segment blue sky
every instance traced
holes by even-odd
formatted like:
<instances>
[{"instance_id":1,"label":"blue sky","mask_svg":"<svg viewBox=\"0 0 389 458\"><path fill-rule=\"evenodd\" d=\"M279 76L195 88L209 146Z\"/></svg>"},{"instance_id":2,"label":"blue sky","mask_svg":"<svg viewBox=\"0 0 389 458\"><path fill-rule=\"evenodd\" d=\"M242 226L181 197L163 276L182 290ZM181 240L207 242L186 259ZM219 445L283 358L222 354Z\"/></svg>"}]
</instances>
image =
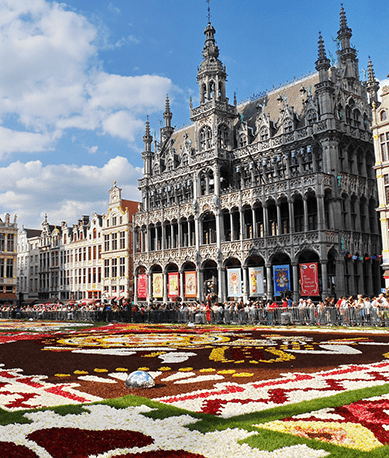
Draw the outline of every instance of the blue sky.
<instances>
[{"instance_id":1,"label":"blue sky","mask_svg":"<svg viewBox=\"0 0 389 458\"><path fill-rule=\"evenodd\" d=\"M196 78L197 67L201 62L207 16L207 2L203 0L182 1L172 0L70 0L60 3L43 0L3 0L0 4L0 120L0 218L7 212L18 215L18 224L38 229L46 212L50 223L58 224L63 220L71 225L84 214L103 213L107 210L108 191L116 179L126 199L138 200L137 179L141 176L144 123L149 115L152 131L157 131L164 108L165 96L169 94L174 125L180 126L189 122L189 98L193 97L194 106L199 102ZM227 95L232 102L235 92L239 101L315 70L318 34L322 33L328 55L337 53L334 38L339 28L340 1L308 2L300 0L275 2L246 0L210 0L211 21L216 30L216 40L220 50L220 58L228 69ZM344 3L348 24L354 33L351 42L358 51L360 70L367 67L368 55L372 59L377 80L386 80L389 72L388 53L389 35L387 2L354 0Z\"/></svg>"}]
</instances>

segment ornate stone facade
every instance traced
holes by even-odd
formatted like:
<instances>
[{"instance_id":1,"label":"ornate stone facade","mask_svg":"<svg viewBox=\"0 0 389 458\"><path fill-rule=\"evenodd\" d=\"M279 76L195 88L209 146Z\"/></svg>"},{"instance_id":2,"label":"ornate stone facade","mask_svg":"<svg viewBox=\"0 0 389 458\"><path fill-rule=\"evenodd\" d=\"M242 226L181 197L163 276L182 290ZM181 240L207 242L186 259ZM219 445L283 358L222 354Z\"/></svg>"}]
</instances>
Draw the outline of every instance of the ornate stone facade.
<instances>
[{"instance_id":1,"label":"ornate stone facade","mask_svg":"<svg viewBox=\"0 0 389 458\"><path fill-rule=\"evenodd\" d=\"M356 52L350 44L351 32L342 6L340 17L338 60L332 66L326 55L323 40L319 35L316 73L241 104L230 104L226 94L226 68L219 59L219 50L214 37L216 31L209 22L206 28L202 62L197 73L200 104L197 108L190 102L192 124L176 131L171 124L172 116L168 97L159 139L153 142L148 121L143 139L144 177L138 182L143 202L134 219L134 268L136 285L136 300L173 300L177 295L183 298L203 300L207 294L215 294L219 301L240 297L246 300L260 296L277 297L290 290L295 300L303 293L302 267L309 264L316 269L314 297L363 293L371 296L380 292L378 255L381 251L378 219L375 210L378 200L374 171L374 156L371 132L371 102L376 96L376 86L360 80ZM286 280L280 290L276 270L284 267Z\"/></svg>"},{"instance_id":2,"label":"ornate stone facade","mask_svg":"<svg viewBox=\"0 0 389 458\"><path fill-rule=\"evenodd\" d=\"M375 165L379 197L379 205L378 210L380 217L382 236L382 250L383 256L382 263L382 267L384 271L385 287L389 289L389 239L388 235L389 231L389 86L383 86L381 96L381 103L375 98L373 106L373 124L372 128L374 139L375 156L376 160ZM374 74L370 62L369 69L369 81L375 82Z\"/></svg>"}]
</instances>

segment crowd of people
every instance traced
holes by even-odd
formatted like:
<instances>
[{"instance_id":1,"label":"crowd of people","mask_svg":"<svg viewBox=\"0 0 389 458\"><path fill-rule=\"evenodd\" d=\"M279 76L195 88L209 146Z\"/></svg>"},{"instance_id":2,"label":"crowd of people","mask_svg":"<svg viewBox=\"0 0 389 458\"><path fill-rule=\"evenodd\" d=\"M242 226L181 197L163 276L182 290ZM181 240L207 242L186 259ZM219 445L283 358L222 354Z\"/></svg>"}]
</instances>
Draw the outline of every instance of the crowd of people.
<instances>
[{"instance_id":1,"label":"crowd of people","mask_svg":"<svg viewBox=\"0 0 389 458\"><path fill-rule=\"evenodd\" d=\"M295 304L289 296L285 296L281 301L269 300L250 301L246 303L240 300L221 303L208 301L200 302L153 302L149 303L143 302L137 304L125 302L114 303L89 301L44 303L22 306L6 304L0 306L0 317L5 318L24 318L62 320L79 320L105 322L164 323L221 324L281 325L296 324L312 325L377 326L389 326L389 295L382 294L371 299L360 295L353 297L328 298L323 301L315 301L309 298L302 298Z\"/></svg>"}]
</instances>

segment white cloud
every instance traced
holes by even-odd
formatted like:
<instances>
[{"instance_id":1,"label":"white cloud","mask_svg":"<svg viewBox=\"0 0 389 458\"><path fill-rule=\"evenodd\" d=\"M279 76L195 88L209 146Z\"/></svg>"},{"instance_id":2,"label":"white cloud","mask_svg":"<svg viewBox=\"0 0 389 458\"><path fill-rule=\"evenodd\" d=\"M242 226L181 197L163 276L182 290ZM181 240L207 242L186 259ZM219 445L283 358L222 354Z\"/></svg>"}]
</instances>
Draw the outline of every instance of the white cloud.
<instances>
[{"instance_id":1,"label":"white cloud","mask_svg":"<svg viewBox=\"0 0 389 458\"><path fill-rule=\"evenodd\" d=\"M85 146L85 147L88 151L91 154L95 154L98 150L98 145L97 147L96 145L91 147Z\"/></svg>"},{"instance_id":2,"label":"white cloud","mask_svg":"<svg viewBox=\"0 0 389 458\"><path fill-rule=\"evenodd\" d=\"M32 153L44 151L52 149L53 141L59 137L60 133L56 132L50 134L46 133L40 134L42 133L23 132L10 129L0 126L0 160L16 152L27 152Z\"/></svg>"},{"instance_id":3,"label":"white cloud","mask_svg":"<svg viewBox=\"0 0 389 458\"><path fill-rule=\"evenodd\" d=\"M137 180L142 177L142 169L133 167L126 158L118 156L109 161L101 167L86 165L82 166L70 165L50 165L44 166L41 161L32 161L25 163L18 161L0 169L0 215L7 213L19 215L18 224L33 228L39 228L45 213L49 214L49 223L58 225L63 219L72 225L84 214L90 215L94 211L101 214L106 212L108 203L108 192L115 180L123 190L122 197L129 200L139 200L140 196L137 187Z\"/></svg>"},{"instance_id":4,"label":"white cloud","mask_svg":"<svg viewBox=\"0 0 389 458\"><path fill-rule=\"evenodd\" d=\"M20 151L31 152L45 151L54 145L61 131L71 128L93 131L125 139L131 143L143 127L146 115L163 108L165 95L172 86L170 79L153 75L145 75L133 77L111 74L104 72L98 59L98 48L99 30L80 14L67 10L65 5L43 0L3 0L0 4L0 62L0 114L4 128L13 129L6 121L11 117L18 122L18 133L4 131L8 141L0 147L0 157ZM125 41L137 43L137 37L129 36ZM117 12L116 7L110 4L111 10ZM29 131L22 135L22 129Z\"/></svg>"}]
</instances>

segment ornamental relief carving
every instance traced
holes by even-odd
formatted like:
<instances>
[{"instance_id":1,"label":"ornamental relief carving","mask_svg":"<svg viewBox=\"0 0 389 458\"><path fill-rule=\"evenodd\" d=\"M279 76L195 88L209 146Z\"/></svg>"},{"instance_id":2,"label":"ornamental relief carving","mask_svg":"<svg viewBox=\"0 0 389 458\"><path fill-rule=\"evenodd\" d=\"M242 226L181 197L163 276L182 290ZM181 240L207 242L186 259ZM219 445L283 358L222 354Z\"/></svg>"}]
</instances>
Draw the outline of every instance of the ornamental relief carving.
<instances>
[{"instance_id":1,"label":"ornamental relief carving","mask_svg":"<svg viewBox=\"0 0 389 458\"><path fill-rule=\"evenodd\" d=\"M214 246L205 246L200 247L200 255L202 259L202 260L206 261L207 260L214 260L216 263L217 259L217 250L216 245Z\"/></svg>"},{"instance_id":2,"label":"ornamental relief carving","mask_svg":"<svg viewBox=\"0 0 389 458\"><path fill-rule=\"evenodd\" d=\"M326 231L326 239L327 243L337 243L338 241L338 234L336 232Z\"/></svg>"},{"instance_id":3,"label":"ornamental relief carving","mask_svg":"<svg viewBox=\"0 0 389 458\"><path fill-rule=\"evenodd\" d=\"M193 248L185 248L181 249L181 258L185 261L189 260L193 260L195 257L196 250L193 246Z\"/></svg>"},{"instance_id":4,"label":"ornamental relief carving","mask_svg":"<svg viewBox=\"0 0 389 458\"><path fill-rule=\"evenodd\" d=\"M221 196L221 207L231 209L232 207L239 206L240 199L239 194L240 193L232 193L230 194Z\"/></svg>"}]
</instances>

